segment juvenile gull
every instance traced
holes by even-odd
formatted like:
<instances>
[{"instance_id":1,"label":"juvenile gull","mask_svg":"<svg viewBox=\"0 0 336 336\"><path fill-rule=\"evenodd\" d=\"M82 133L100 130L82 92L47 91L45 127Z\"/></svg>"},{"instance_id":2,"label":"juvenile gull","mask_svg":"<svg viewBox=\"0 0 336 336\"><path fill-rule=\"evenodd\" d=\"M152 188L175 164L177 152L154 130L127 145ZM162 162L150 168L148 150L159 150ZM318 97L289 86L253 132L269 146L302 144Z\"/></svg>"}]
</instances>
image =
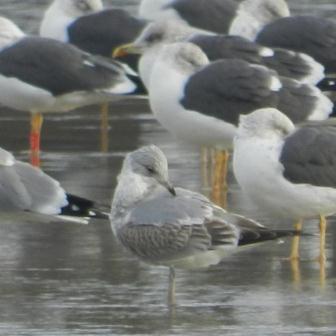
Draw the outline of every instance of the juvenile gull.
<instances>
[{"instance_id":1,"label":"juvenile gull","mask_svg":"<svg viewBox=\"0 0 336 336\"><path fill-rule=\"evenodd\" d=\"M71 45L47 38L25 36L23 32L10 21L0 16L0 103L17 110L32 112L32 128L31 133L32 161L35 165L39 163L38 157L42 117L41 113L50 112L63 112L82 106L120 99L123 95L134 91L135 85L127 76L129 72L121 63L106 61L99 57L95 57Z\"/></svg>"},{"instance_id":2,"label":"juvenile gull","mask_svg":"<svg viewBox=\"0 0 336 336\"><path fill-rule=\"evenodd\" d=\"M62 215L64 219L75 217L109 218L108 216L95 208L95 204L91 201L71 194L67 194L58 182L46 174L38 168L26 163L16 160L12 154L0 148L0 212L9 212L26 211L49 215Z\"/></svg>"},{"instance_id":3,"label":"juvenile gull","mask_svg":"<svg viewBox=\"0 0 336 336\"><path fill-rule=\"evenodd\" d=\"M54 39L73 44L79 48L90 53L110 57L117 46L133 41L146 24L145 20L137 18L131 15L125 10L112 8L103 9L103 4L101 0L54 0L46 11L40 26L40 36ZM138 59L138 55L125 55L122 60L135 70L137 65Z\"/></svg>"},{"instance_id":4,"label":"juvenile gull","mask_svg":"<svg viewBox=\"0 0 336 336\"><path fill-rule=\"evenodd\" d=\"M293 219L297 221L296 228L301 229L302 219L320 217L320 261L325 259L325 239L326 221L325 217L336 213L336 124L333 120L308 124L296 129L292 122L283 114L275 109L268 108L258 110L246 116L241 116L238 131L234 143L234 155L233 162L234 172L238 182L242 188L258 206L276 215ZM292 250L291 258L299 258L298 250Z\"/></svg>"},{"instance_id":5,"label":"juvenile gull","mask_svg":"<svg viewBox=\"0 0 336 336\"><path fill-rule=\"evenodd\" d=\"M166 157L158 147L151 145L137 150L127 155L124 161L113 198L111 213L111 223L114 233L121 243L130 251L145 262L168 266L170 270L170 275L168 299L170 304L175 304L174 287L175 267L187 269L202 268L219 263L223 257L234 251L240 246L271 240L284 236L292 235L296 232L284 230L270 230L250 219L226 211L212 203L203 195L181 188L174 188L168 179L168 167Z\"/></svg>"},{"instance_id":6,"label":"juvenile gull","mask_svg":"<svg viewBox=\"0 0 336 336\"><path fill-rule=\"evenodd\" d=\"M150 75L147 69L152 67L161 47L168 43L181 42L191 42L199 46L211 61L222 59L241 59L251 63L264 65L273 69L281 76L289 77L310 84L315 84L324 78L324 67L318 63L311 57L305 54L285 49L277 48L272 49L258 44L240 36L232 36L215 34L194 28L176 20L162 20L149 23L143 30L139 36L130 44L123 45L115 50L115 56L128 54L141 53L142 55L139 64L139 70L144 82L148 85Z\"/></svg>"},{"instance_id":7,"label":"juvenile gull","mask_svg":"<svg viewBox=\"0 0 336 336\"><path fill-rule=\"evenodd\" d=\"M143 0L140 5L139 10L139 16L150 20L173 19L177 19L185 22L192 26L218 33L226 34L228 33L236 35L242 33L254 35L262 26L279 18L284 17L289 15L289 10L287 4L284 0L246 0L239 3L233 0Z\"/></svg>"}]
</instances>

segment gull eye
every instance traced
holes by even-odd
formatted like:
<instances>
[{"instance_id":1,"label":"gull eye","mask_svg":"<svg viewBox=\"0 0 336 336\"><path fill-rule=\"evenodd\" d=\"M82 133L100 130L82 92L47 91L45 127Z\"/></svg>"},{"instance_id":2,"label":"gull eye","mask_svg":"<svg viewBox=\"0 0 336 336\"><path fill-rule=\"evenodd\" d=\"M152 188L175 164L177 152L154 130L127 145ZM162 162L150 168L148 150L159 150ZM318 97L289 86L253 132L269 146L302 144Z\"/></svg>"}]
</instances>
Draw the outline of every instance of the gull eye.
<instances>
[{"instance_id":1,"label":"gull eye","mask_svg":"<svg viewBox=\"0 0 336 336\"><path fill-rule=\"evenodd\" d=\"M146 167L148 173L152 174L156 173L155 172L154 168L150 167Z\"/></svg>"},{"instance_id":2,"label":"gull eye","mask_svg":"<svg viewBox=\"0 0 336 336\"><path fill-rule=\"evenodd\" d=\"M86 12L87 12L91 11L91 7L90 6L87 2L86 0L80 0L78 3L78 7L81 11Z\"/></svg>"},{"instance_id":3,"label":"gull eye","mask_svg":"<svg viewBox=\"0 0 336 336\"><path fill-rule=\"evenodd\" d=\"M146 40L147 42L152 43L158 41L160 41L162 39L162 35L159 33L154 33L150 35L146 38Z\"/></svg>"}]
</instances>

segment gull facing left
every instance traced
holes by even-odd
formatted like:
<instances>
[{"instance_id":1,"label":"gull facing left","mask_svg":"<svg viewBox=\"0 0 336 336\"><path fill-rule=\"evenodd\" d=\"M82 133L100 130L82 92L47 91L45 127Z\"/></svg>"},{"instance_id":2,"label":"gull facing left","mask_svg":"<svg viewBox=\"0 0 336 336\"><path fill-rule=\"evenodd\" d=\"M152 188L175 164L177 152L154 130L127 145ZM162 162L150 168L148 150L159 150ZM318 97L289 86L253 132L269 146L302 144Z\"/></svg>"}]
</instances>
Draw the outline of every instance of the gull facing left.
<instances>
[{"instance_id":1,"label":"gull facing left","mask_svg":"<svg viewBox=\"0 0 336 336\"><path fill-rule=\"evenodd\" d=\"M4 17L0 17L0 103L16 110L27 111L32 114L31 144L32 152L32 161L33 165L39 165L39 155L40 133L42 122L42 113L49 112L63 112L87 105L111 101L119 99L124 95L134 91L136 86L128 77L129 72L121 63L92 56L71 45L47 38L26 36L14 23Z\"/></svg>"},{"instance_id":2,"label":"gull facing left","mask_svg":"<svg viewBox=\"0 0 336 336\"><path fill-rule=\"evenodd\" d=\"M0 148L0 212L8 212L12 213L25 211L47 215L62 216L61 218L66 220L77 221L86 223L88 218L108 218L107 214L96 208L94 202L87 199L66 193L58 181L57 181L38 168L24 162L16 160L12 154L4 149Z\"/></svg>"},{"instance_id":3,"label":"gull facing left","mask_svg":"<svg viewBox=\"0 0 336 336\"><path fill-rule=\"evenodd\" d=\"M242 60L221 60L210 63L203 51L192 43L176 43L163 46L151 71L149 87L149 95L150 105L154 115L161 124L178 139L198 147L205 146L211 147L225 152L216 154L215 172L212 190L215 198L218 190L225 181L228 159L228 152L232 147L240 115L249 113L259 108L271 106L279 108L295 122L307 120L326 119L332 110L332 102L315 87L287 78L280 77L273 71L263 66L248 63Z\"/></svg>"}]
</instances>

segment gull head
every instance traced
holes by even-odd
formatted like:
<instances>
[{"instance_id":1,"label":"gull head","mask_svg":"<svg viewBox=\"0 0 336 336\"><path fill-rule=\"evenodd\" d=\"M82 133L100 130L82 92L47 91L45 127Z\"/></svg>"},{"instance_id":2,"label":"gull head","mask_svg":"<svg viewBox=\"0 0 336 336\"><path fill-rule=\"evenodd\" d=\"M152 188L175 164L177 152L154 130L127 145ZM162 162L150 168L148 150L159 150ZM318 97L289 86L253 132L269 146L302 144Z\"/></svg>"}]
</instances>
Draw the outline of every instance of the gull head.
<instances>
[{"instance_id":1,"label":"gull head","mask_svg":"<svg viewBox=\"0 0 336 336\"><path fill-rule=\"evenodd\" d=\"M196 31L193 28L187 25L180 21L171 19L170 20L161 20L150 22L134 42L135 45L140 45L145 49L151 48L161 44L169 43L178 42L182 41L186 39Z\"/></svg>"},{"instance_id":2,"label":"gull head","mask_svg":"<svg viewBox=\"0 0 336 336\"><path fill-rule=\"evenodd\" d=\"M207 57L204 53L199 47L192 43L186 42L180 42L167 45L162 48L158 57L157 62L162 62L170 65L177 69L182 73L187 74L192 74L199 70L205 66L210 62Z\"/></svg>"},{"instance_id":3,"label":"gull head","mask_svg":"<svg viewBox=\"0 0 336 336\"><path fill-rule=\"evenodd\" d=\"M51 5L56 7L66 14L68 16L75 18L95 12L99 11L103 9L103 4L101 0L55 0L53 4Z\"/></svg>"},{"instance_id":4,"label":"gull head","mask_svg":"<svg viewBox=\"0 0 336 336\"><path fill-rule=\"evenodd\" d=\"M137 38L131 43L120 46L114 53L114 57L123 56L127 54L144 54L146 51L155 49L167 44L186 40L190 36L195 33L195 29L187 25L180 21L171 19L161 20L151 22L147 24L147 25Z\"/></svg>"},{"instance_id":5,"label":"gull head","mask_svg":"<svg viewBox=\"0 0 336 336\"><path fill-rule=\"evenodd\" d=\"M158 147L154 145L149 145L141 148L128 154L125 159L122 170L121 174L127 174L131 173L140 176L145 183L154 187L160 185L167 189L172 195L176 196L175 189L169 181L168 172L168 165L167 160L164 154Z\"/></svg>"},{"instance_id":6,"label":"gull head","mask_svg":"<svg viewBox=\"0 0 336 336\"><path fill-rule=\"evenodd\" d=\"M24 32L10 20L4 17L0 17L0 49L4 48L10 45L21 38L25 36Z\"/></svg>"},{"instance_id":7,"label":"gull head","mask_svg":"<svg viewBox=\"0 0 336 336\"><path fill-rule=\"evenodd\" d=\"M238 137L251 137L270 138L277 137L284 138L295 130L295 127L291 121L288 117L278 110L273 108L264 108L255 111L247 115L240 116L240 120L238 130Z\"/></svg>"},{"instance_id":8,"label":"gull head","mask_svg":"<svg viewBox=\"0 0 336 336\"><path fill-rule=\"evenodd\" d=\"M257 17L259 20L265 24L272 22L280 18L289 16L290 14L289 8L287 2L284 0L245 0L240 4L240 9Z\"/></svg>"}]
</instances>

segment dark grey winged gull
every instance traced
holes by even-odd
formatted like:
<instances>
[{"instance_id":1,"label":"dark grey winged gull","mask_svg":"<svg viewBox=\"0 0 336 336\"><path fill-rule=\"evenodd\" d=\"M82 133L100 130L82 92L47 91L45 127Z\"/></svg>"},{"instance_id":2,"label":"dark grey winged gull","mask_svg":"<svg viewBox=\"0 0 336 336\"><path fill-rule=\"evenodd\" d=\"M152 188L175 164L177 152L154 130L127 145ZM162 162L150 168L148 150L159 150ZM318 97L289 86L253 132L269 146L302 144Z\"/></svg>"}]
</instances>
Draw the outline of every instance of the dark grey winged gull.
<instances>
[{"instance_id":1,"label":"dark grey winged gull","mask_svg":"<svg viewBox=\"0 0 336 336\"><path fill-rule=\"evenodd\" d=\"M152 69L149 90L150 105L154 114L162 125L179 138L200 145L206 145L230 149L240 115L249 113L256 109L269 106L281 108L294 122L327 118L332 109L332 103L315 87L286 78L279 77L272 71L263 66L250 64L241 60L222 60L210 63L200 48L190 43L176 43L165 46L160 53Z\"/></svg>"},{"instance_id":2,"label":"dark grey winged gull","mask_svg":"<svg viewBox=\"0 0 336 336\"><path fill-rule=\"evenodd\" d=\"M264 65L277 71L278 75L292 78L308 84L317 84L324 76L324 69L322 65L317 62L311 57L305 54L279 48L272 49L258 44L239 36L233 36L214 34L191 27L181 22L174 20L163 20L149 23L135 40L130 44L122 45L114 52L115 56L142 52L142 56L139 63L139 69L140 75L146 86L149 81L149 76L147 68L151 68L162 46L168 43L181 42L191 42L199 46L211 61L215 61L221 59L241 59L251 63Z\"/></svg>"},{"instance_id":3,"label":"dark grey winged gull","mask_svg":"<svg viewBox=\"0 0 336 336\"><path fill-rule=\"evenodd\" d=\"M95 57L82 51L74 46L51 39L25 36L23 32L10 20L0 17L0 103L17 110L32 112L32 129L31 133L32 155L32 162L38 164L39 141L42 122L42 113L67 111L82 106L116 100L136 89L135 84L127 77L129 72L120 62L106 61L100 57Z\"/></svg>"},{"instance_id":4,"label":"dark grey winged gull","mask_svg":"<svg viewBox=\"0 0 336 336\"><path fill-rule=\"evenodd\" d=\"M336 73L336 23L329 19L311 16L290 16L290 17L279 19L265 26L256 37L256 41L264 45L272 47L281 47L306 53L325 66L326 72Z\"/></svg>"},{"instance_id":5,"label":"dark grey winged gull","mask_svg":"<svg viewBox=\"0 0 336 336\"><path fill-rule=\"evenodd\" d=\"M219 33L226 34L228 33L236 35L245 34L252 34L262 26L279 18L284 17L289 15L289 10L287 4L284 0L247 0L239 2L232 0L142 0L139 9L139 16L150 20L173 19L181 20L195 27Z\"/></svg>"},{"instance_id":6,"label":"dark grey winged gull","mask_svg":"<svg viewBox=\"0 0 336 336\"><path fill-rule=\"evenodd\" d=\"M218 263L227 255L244 245L249 245L295 234L297 232L284 230L271 230L252 220L236 214L230 213L212 203L203 195L181 188L174 188L168 179L168 166L166 157L158 147L151 145L139 149L128 154L124 161L113 198L111 212L111 223L113 231L123 246L145 262L168 266L170 270L170 282L168 297L170 305L175 303L174 288L175 268L193 269L207 267Z\"/></svg>"},{"instance_id":7,"label":"dark grey winged gull","mask_svg":"<svg viewBox=\"0 0 336 336\"><path fill-rule=\"evenodd\" d=\"M0 148L0 212L11 212L26 211L48 215L57 215L64 219L70 219L74 217L89 218L108 218L107 214L97 209L92 201L71 194L67 194L61 186L60 183L48 175L38 168L24 162L16 160L12 154Z\"/></svg>"},{"instance_id":8,"label":"dark grey winged gull","mask_svg":"<svg viewBox=\"0 0 336 336\"><path fill-rule=\"evenodd\" d=\"M308 16L291 16L291 17L279 19L265 26L257 35L255 39L258 43L266 46L287 48L296 51L305 53L311 56L325 67L327 78L319 86L325 90L336 90L335 80L336 66L336 24L333 20L320 17Z\"/></svg>"},{"instance_id":9,"label":"dark grey winged gull","mask_svg":"<svg viewBox=\"0 0 336 336\"><path fill-rule=\"evenodd\" d=\"M121 9L111 8L103 9L103 5L101 0L54 0L45 13L40 26L40 36L51 38L72 44L83 50L95 55L99 55L107 57L111 57L114 50L118 46L132 41L136 38L147 23L145 20L137 18L131 15L126 11ZM122 62L126 63L135 71L137 67L138 55L126 55L122 58ZM136 93L143 93L143 89L138 86L142 85L140 79L136 77L134 79L138 87Z\"/></svg>"},{"instance_id":10,"label":"dark grey winged gull","mask_svg":"<svg viewBox=\"0 0 336 336\"><path fill-rule=\"evenodd\" d=\"M336 123L331 119L326 121L311 123L296 129L292 122L283 114L275 109L268 108L256 111L246 116L241 116L238 131L234 143L234 154L233 162L234 172L238 182L243 189L259 207L276 215L293 219L297 222L296 229L301 229L302 219L320 217L320 261L325 260L325 241L326 221L325 217L336 213ZM291 258L299 258L299 252L297 248L291 252Z\"/></svg>"},{"instance_id":11,"label":"dark grey winged gull","mask_svg":"<svg viewBox=\"0 0 336 336\"><path fill-rule=\"evenodd\" d=\"M232 148L232 142L235 135L240 115L249 113L258 108L271 106L281 108L295 123L309 119L326 119L331 112L333 106L329 99L325 96L315 87L287 78L279 78L275 72L263 66L251 64L241 60L221 60L210 63L200 48L193 43L179 43L169 44L161 48L156 58L154 65L146 62L140 72L141 76L148 71L146 78L150 80L148 89L151 109L158 122L178 139L198 147L211 147L218 150L214 170L214 175L219 177L212 180L212 199L217 201L218 190L223 190L222 183L226 188L226 177L228 158L228 150Z\"/></svg>"}]
</instances>

